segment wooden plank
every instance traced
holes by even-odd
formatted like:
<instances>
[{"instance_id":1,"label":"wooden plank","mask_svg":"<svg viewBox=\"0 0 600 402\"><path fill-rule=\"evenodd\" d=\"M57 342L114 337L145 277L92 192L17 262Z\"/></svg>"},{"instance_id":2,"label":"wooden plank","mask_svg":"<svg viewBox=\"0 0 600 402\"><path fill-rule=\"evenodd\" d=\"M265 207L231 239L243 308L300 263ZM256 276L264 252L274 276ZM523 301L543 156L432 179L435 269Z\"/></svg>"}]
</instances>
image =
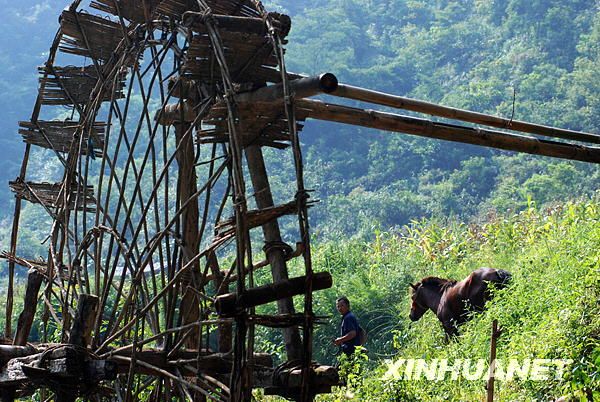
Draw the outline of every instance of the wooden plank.
<instances>
[{"instance_id":1,"label":"wooden plank","mask_svg":"<svg viewBox=\"0 0 600 402\"><path fill-rule=\"evenodd\" d=\"M32 203L41 204L48 208L54 208L58 206L58 199L62 183L42 183L26 182L19 180L9 182L9 186L16 196ZM80 197L77 202L77 209L81 210L85 209L91 212L95 210L93 207L96 203L93 193L93 186L86 186L86 198ZM75 209L75 195L77 192L77 186L75 183L71 189L72 195L72 203L69 207Z\"/></svg>"},{"instance_id":2,"label":"wooden plank","mask_svg":"<svg viewBox=\"0 0 600 402\"><path fill-rule=\"evenodd\" d=\"M40 98L43 105L65 105L84 104L90 101L91 96L98 82L98 75L95 66L91 65L84 67L77 67L73 66L61 67L54 66L50 67L44 66L39 67L40 76L41 91ZM116 80L116 84L113 89L111 81L110 86L105 86L99 96L102 101L107 101L124 98L124 93L126 73L121 71Z\"/></svg>"},{"instance_id":3,"label":"wooden plank","mask_svg":"<svg viewBox=\"0 0 600 402\"><path fill-rule=\"evenodd\" d=\"M116 16L120 16L130 21L142 24L146 22L148 18L152 18L156 10L156 8L161 2L161 0L93 0L90 5L91 7Z\"/></svg>"},{"instance_id":4,"label":"wooden plank","mask_svg":"<svg viewBox=\"0 0 600 402\"><path fill-rule=\"evenodd\" d=\"M119 44L123 39L123 32L120 24L102 17L82 12L75 12L67 9L63 11L60 18L61 28L63 35L59 49L66 53L92 58L100 62L104 62L109 61Z\"/></svg>"},{"instance_id":5,"label":"wooden plank","mask_svg":"<svg viewBox=\"0 0 600 402\"><path fill-rule=\"evenodd\" d=\"M25 143L48 149L52 149L63 154L69 152L75 133L79 127L79 123L72 121L39 121L35 122L25 121L21 121L19 131ZM101 157L104 147L104 136L106 128L106 124L97 122L89 129L83 131L83 141L81 151L81 155L87 155L89 151L88 149L90 144L92 145L92 151L95 157Z\"/></svg>"},{"instance_id":6,"label":"wooden plank","mask_svg":"<svg viewBox=\"0 0 600 402\"><path fill-rule=\"evenodd\" d=\"M206 0L207 5L208 5L213 13L217 15L234 15L248 17L260 17L260 13L256 9L249 0ZM181 19L184 13L190 11L198 12L199 10L197 1L193 0L163 0L157 8L157 11L164 15L172 17L176 19Z\"/></svg>"}]
</instances>

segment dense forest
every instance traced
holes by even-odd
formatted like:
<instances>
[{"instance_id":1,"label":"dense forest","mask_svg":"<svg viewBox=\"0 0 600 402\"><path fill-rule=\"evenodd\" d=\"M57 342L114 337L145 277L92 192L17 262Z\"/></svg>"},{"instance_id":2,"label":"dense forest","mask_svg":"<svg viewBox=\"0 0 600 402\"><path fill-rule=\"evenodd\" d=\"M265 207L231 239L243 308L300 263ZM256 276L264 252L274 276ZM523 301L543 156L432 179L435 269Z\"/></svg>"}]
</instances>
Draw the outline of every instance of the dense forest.
<instances>
[{"instance_id":1,"label":"dense forest","mask_svg":"<svg viewBox=\"0 0 600 402\"><path fill-rule=\"evenodd\" d=\"M293 70L309 73L333 70L344 82L448 105L561 127L599 132L600 52L600 18L597 1L533 1L511 0L483 1L345 1L303 1L301 7L281 2L295 17L289 49ZM423 216L457 216L468 219L484 216L491 210L501 212L525 208L529 196L540 204L592 193L598 186L598 169L593 166L513 154L350 127L313 124L304 136L309 172L325 205L315 210L315 221L322 230L350 233L366 229L375 222L386 228L407 223L412 218Z\"/></svg>"},{"instance_id":2,"label":"dense forest","mask_svg":"<svg viewBox=\"0 0 600 402\"><path fill-rule=\"evenodd\" d=\"M478 357L486 357L491 319L499 318L506 331L498 350L504 356L566 357L577 362L565 380L549 384L524 381L499 385L501 400L545 400L571 394L583 400L599 397L590 390L600 389L599 255L600 209L596 192L600 183L600 171L595 165L543 158L328 123L309 121L302 135L307 184L321 202L311 209L315 264L337 277L334 288L318 295L316 313L333 316L330 324L317 331L316 359L334 363L335 357L329 343L339 321L332 306L338 294L347 294L357 306L355 311L370 332L368 361L344 362L350 381L325 400L338 401L354 395L355 400L434 400L443 396L455 400L481 400L484 384L476 383L382 381L387 366L382 359L395 357L462 358L466 348ZM596 0L432 0L269 0L265 5L292 15L293 25L286 56L291 71L308 74L335 72L341 82L455 107L600 134L600 2ZM37 87L36 66L42 63L58 24L57 17L67 2L24 0L17 3L0 0L6 15L0 31L5 39L0 45L0 89L0 145L4 151L0 166L0 221L0 250L8 249L13 197L6 183L18 175L23 148L17 122L29 118ZM515 285L498 295L497 302L465 327L461 342L445 347L440 327L433 316L410 326L408 284L428 275L460 278L482 264L507 269L515 274ZM26 256L44 255L48 218L44 211L28 205L23 213L20 246ZM38 181L54 175L59 165L37 156L29 170ZM291 172L292 160L271 156L267 162L274 171ZM282 353L278 337L263 336L259 342L261 350ZM283 175L272 182L273 187L284 186L288 179Z\"/></svg>"},{"instance_id":3,"label":"dense forest","mask_svg":"<svg viewBox=\"0 0 600 402\"><path fill-rule=\"evenodd\" d=\"M273 0L266 5L290 14L293 20L287 59L292 71L309 74L332 71L345 83L500 116L596 133L600 132L600 68L600 17L597 0L557 1L497 0L493 1L347 0L294 2ZM488 214L525 209L529 198L544 204L592 194L598 187L600 172L596 166L537 157L322 122L310 121L302 135L308 185L321 202L312 212L312 225L318 235L332 238L339 234L370 236L374 228L399 227L421 217L451 216L466 220L482 219ZM0 176L5 183L17 176L23 147L17 132L17 122L28 118L36 92L36 66L42 63L56 26L62 4L46 1L39 3L31 1L3 4L10 16L0 29L6 39L0 47L3 72L0 82L5 94L0 101L1 144L4 150ZM3 217L11 216L12 195L6 186L0 195ZM273 168L283 172L293 162L272 158ZM44 162L30 170L42 177L53 168ZM27 225L38 226L26 219Z\"/></svg>"}]
</instances>

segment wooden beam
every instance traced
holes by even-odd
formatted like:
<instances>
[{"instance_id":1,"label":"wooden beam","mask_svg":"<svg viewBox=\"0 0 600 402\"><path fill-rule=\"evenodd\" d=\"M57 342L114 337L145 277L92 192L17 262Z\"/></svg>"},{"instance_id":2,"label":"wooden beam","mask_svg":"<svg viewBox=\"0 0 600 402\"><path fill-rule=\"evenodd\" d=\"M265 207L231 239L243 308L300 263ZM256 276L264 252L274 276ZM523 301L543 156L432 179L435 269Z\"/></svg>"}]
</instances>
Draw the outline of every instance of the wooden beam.
<instances>
[{"instance_id":1,"label":"wooden beam","mask_svg":"<svg viewBox=\"0 0 600 402\"><path fill-rule=\"evenodd\" d=\"M32 392L35 388L44 387L50 388L58 395L65 400L74 400L79 393L86 393L97 386L100 381L107 380L115 380L117 373L117 363L105 360L96 360L85 349L68 344L61 345L44 345L37 348L32 346L33 354L14 358L8 361L0 370L0 390L24 389Z\"/></svg>"},{"instance_id":2,"label":"wooden beam","mask_svg":"<svg viewBox=\"0 0 600 402\"><path fill-rule=\"evenodd\" d=\"M260 146L253 145L245 149L245 154L258 208L265 209L273 207L274 203L263 154L262 150ZM265 253L271 269L271 275L274 282L284 281L289 279L286 256L282 247L266 247ZM302 358L302 343L298 329L290 327L282 330L288 360L295 360ZM271 245L282 245L282 239L278 222L275 218L261 225L266 246ZM294 314L295 310L292 298L290 297L277 298L278 313L283 314Z\"/></svg>"},{"instance_id":3,"label":"wooden beam","mask_svg":"<svg viewBox=\"0 0 600 402\"><path fill-rule=\"evenodd\" d=\"M393 114L355 108L326 103L312 100L296 100L296 107L307 110L310 118L403 133L425 137L489 147L512 151L572 160L595 163L600 163L600 148L540 139L534 137L481 129L434 122L428 120Z\"/></svg>"},{"instance_id":4,"label":"wooden beam","mask_svg":"<svg viewBox=\"0 0 600 402\"><path fill-rule=\"evenodd\" d=\"M249 308L283 299L291 298L293 296L303 294L306 288L306 276L302 276L246 290L243 294L231 293L217 297L215 303L215 307L218 314L222 316L230 316L234 315L240 310ZM314 273L312 286L314 291L331 288L333 281L329 272Z\"/></svg>"},{"instance_id":5,"label":"wooden beam","mask_svg":"<svg viewBox=\"0 0 600 402\"><path fill-rule=\"evenodd\" d=\"M393 95L343 84L339 84L337 89L330 95L356 100L412 111L452 119L504 129L545 136L600 144L600 135L535 124L522 121L514 120L466 110L443 106L428 102Z\"/></svg>"},{"instance_id":6,"label":"wooden beam","mask_svg":"<svg viewBox=\"0 0 600 402\"><path fill-rule=\"evenodd\" d=\"M19 317L15 336L13 341L13 345L20 346L26 346L36 312L38 299L38 295L42 282L43 278L42 274L35 270L30 270L28 274L27 284L24 298L23 309Z\"/></svg>"},{"instance_id":7,"label":"wooden beam","mask_svg":"<svg viewBox=\"0 0 600 402\"><path fill-rule=\"evenodd\" d=\"M301 394L301 389L303 377L301 367L290 367L283 369L275 369L272 373L267 370L264 374L260 372L255 373L256 386L265 389L265 395L277 395L285 397L289 399L297 400ZM335 367L327 366L313 366L310 370L310 390L313 395L331 392L331 387L340 385L340 380L338 371Z\"/></svg>"},{"instance_id":8,"label":"wooden beam","mask_svg":"<svg viewBox=\"0 0 600 402\"><path fill-rule=\"evenodd\" d=\"M90 345L92 333L98 312L99 299L97 296L86 294L80 294L78 302L78 307L69 338L69 343L86 349L88 345Z\"/></svg>"},{"instance_id":9,"label":"wooden beam","mask_svg":"<svg viewBox=\"0 0 600 402\"><path fill-rule=\"evenodd\" d=\"M261 35L267 35L268 31L267 26L263 18L237 16L212 14L209 18L216 23L217 28L232 32ZM189 25L195 32L206 33L206 28L204 24L205 14L198 12L189 11L184 13L183 18L184 24ZM288 35L291 25L291 20L289 16L277 13L268 13L275 28L279 30L279 36L282 38Z\"/></svg>"},{"instance_id":10,"label":"wooden beam","mask_svg":"<svg viewBox=\"0 0 600 402\"><path fill-rule=\"evenodd\" d=\"M33 354L38 353L37 349L30 345L25 346L7 345L0 345L0 367L4 366L9 360L16 358L27 356Z\"/></svg>"}]
</instances>

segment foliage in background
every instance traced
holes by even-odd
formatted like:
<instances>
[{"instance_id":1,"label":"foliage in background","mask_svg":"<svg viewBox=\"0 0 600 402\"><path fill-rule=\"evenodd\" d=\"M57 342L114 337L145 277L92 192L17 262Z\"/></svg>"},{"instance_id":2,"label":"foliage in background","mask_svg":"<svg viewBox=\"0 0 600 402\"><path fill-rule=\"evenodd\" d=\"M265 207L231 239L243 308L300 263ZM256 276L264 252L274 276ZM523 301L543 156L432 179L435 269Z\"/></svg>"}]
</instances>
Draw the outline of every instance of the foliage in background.
<instances>
[{"instance_id":1,"label":"foliage in background","mask_svg":"<svg viewBox=\"0 0 600 402\"><path fill-rule=\"evenodd\" d=\"M499 0L428 1L424 0L308 0L304 1L268 0L265 6L289 13L294 20L287 55L290 70L310 74L333 71L343 82L462 108L551 125L600 133L600 11L597 0L549 1ZM310 121L302 135L308 188L315 189L314 198L324 201L312 210L312 226L321 237L334 238L341 234L370 238L375 227L399 227L422 217L455 216L465 220L477 220L491 211L524 210L529 195L541 203L569 200L575 195L591 195L600 182L599 170L593 165L529 156L330 123ZM43 63L61 10L68 1L26 0L17 3L0 0L8 16L1 30L6 40L0 44L0 87L9 95L0 98L0 140L5 154L0 164L0 177L5 183L17 176L23 149L16 122L28 119L37 92L36 66ZM276 198L292 181L292 161L273 152L268 159ZM54 171L58 164L49 163L48 169L31 166L32 180L59 180ZM12 216L12 196L6 187L0 194L0 214ZM36 153L31 157L41 165L52 159ZM24 219L31 213L37 219L35 208L26 208ZM46 232L33 236L45 239Z\"/></svg>"}]
</instances>

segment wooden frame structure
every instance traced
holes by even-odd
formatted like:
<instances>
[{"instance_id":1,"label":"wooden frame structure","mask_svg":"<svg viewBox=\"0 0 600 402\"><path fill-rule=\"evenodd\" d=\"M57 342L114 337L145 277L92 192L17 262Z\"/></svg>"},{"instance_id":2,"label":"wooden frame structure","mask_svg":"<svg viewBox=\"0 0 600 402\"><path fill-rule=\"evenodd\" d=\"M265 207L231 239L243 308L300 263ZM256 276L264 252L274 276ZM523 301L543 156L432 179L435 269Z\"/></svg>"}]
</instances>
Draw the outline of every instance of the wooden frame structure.
<instances>
[{"instance_id":1,"label":"wooden frame structure","mask_svg":"<svg viewBox=\"0 0 600 402\"><path fill-rule=\"evenodd\" d=\"M73 401L80 396L89 400L160 401L172 399L248 401L254 388L306 402L340 382L335 368L312 363L312 332L317 319L313 311L312 293L332 286L330 274L313 272L308 221L309 194L305 186L299 134L306 119L320 119L521 152L598 163L600 158L597 135L502 119L339 84L333 73L309 78L286 71L284 45L291 26L290 17L266 11L259 0L91 0L91 14L76 0L61 13L60 26L41 74L39 93L30 120L19 124L26 146L19 177L11 185L16 201L10 250L1 256L9 261L5 337L0 347L0 398L6 402L39 390L44 400ZM23 201L39 204L52 218L47 259L31 260L18 256L19 224ZM317 94L326 94L509 130L525 132L536 136L454 125L306 99ZM263 150L266 146L287 154L295 166L288 194L272 194ZM27 182L32 146L51 154L65 167L56 184ZM270 356L255 351L254 337L256 325L281 329L288 361L275 368ZM14 282L18 266L29 270L22 310L13 328ZM285 216L297 217L296 249L283 242L278 221ZM58 107L72 107L73 119L66 121L40 120ZM299 257L305 274L290 279L287 262ZM270 266L272 281L258 286L255 270ZM277 314L256 315L255 307L276 301ZM262 232L264 259L256 258L252 242ZM80 58L80 66L59 65L64 54ZM302 295L304 300L303 312L296 312L292 297ZM32 340L30 332L35 321L41 322L40 337ZM277 206L274 200L283 198L289 201Z\"/></svg>"}]
</instances>

